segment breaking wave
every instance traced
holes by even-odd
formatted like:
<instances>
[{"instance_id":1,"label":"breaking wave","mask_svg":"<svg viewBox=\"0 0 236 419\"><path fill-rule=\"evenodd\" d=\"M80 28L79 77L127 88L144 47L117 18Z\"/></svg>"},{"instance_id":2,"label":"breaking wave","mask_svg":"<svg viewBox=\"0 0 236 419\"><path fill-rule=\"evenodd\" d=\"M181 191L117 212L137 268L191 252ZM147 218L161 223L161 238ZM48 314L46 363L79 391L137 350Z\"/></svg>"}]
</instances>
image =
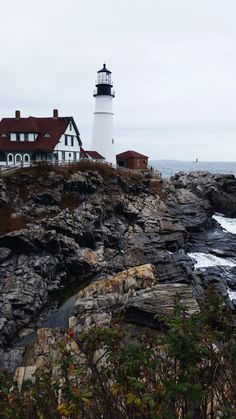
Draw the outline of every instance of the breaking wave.
<instances>
[{"instance_id":1,"label":"breaking wave","mask_svg":"<svg viewBox=\"0 0 236 419\"><path fill-rule=\"evenodd\" d=\"M229 218L225 217L221 214L216 214L211 218L213 218L221 225L223 229L231 233L236 234L236 218Z\"/></svg>"},{"instance_id":2,"label":"breaking wave","mask_svg":"<svg viewBox=\"0 0 236 419\"><path fill-rule=\"evenodd\" d=\"M235 261L231 259L226 259L222 258L209 254L194 252L196 253L189 253L188 255L195 261L194 265L195 269L200 268L204 268L216 266L225 266L232 267L236 266L236 261Z\"/></svg>"}]
</instances>

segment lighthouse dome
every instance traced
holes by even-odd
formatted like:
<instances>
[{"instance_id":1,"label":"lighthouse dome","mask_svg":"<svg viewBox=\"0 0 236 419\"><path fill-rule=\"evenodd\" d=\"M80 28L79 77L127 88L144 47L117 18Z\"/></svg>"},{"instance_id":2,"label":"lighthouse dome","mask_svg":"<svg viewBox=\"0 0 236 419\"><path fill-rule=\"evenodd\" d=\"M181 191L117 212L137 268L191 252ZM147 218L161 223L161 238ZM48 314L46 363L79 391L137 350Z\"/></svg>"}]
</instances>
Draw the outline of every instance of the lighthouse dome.
<instances>
[{"instance_id":1,"label":"lighthouse dome","mask_svg":"<svg viewBox=\"0 0 236 419\"><path fill-rule=\"evenodd\" d=\"M110 72L106 67L106 65L104 62L103 67L102 69L97 72L100 73L104 73L111 74L111 70Z\"/></svg>"},{"instance_id":2,"label":"lighthouse dome","mask_svg":"<svg viewBox=\"0 0 236 419\"><path fill-rule=\"evenodd\" d=\"M111 71L110 71L106 68L106 64L104 62L103 67L103 68L97 72L97 79L95 83L96 87L96 89L94 91L94 96L103 95L109 95L114 97L115 95L115 93L113 89L112 90L113 84L113 82L111 78Z\"/></svg>"}]
</instances>

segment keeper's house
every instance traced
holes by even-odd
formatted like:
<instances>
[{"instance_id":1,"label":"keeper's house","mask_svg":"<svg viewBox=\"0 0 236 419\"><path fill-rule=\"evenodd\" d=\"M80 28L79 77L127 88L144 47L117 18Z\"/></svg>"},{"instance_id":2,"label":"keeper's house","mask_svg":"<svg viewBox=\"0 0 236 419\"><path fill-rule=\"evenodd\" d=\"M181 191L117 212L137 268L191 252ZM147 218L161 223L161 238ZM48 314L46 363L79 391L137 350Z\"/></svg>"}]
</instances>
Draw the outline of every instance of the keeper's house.
<instances>
[{"instance_id":1,"label":"keeper's house","mask_svg":"<svg viewBox=\"0 0 236 419\"><path fill-rule=\"evenodd\" d=\"M137 152L135 151L129 150L127 151L116 155L116 159L117 165L118 166L133 170L147 170L148 168L148 157Z\"/></svg>"},{"instance_id":2,"label":"keeper's house","mask_svg":"<svg viewBox=\"0 0 236 419\"><path fill-rule=\"evenodd\" d=\"M26 165L33 161L66 162L79 160L80 156L80 147L82 144L79 132L73 117L58 117L58 110L54 109L52 117L35 117L21 118L20 111L15 111L15 118L3 118L0 123L0 165L10 165L19 164Z\"/></svg>"}]
</instances>

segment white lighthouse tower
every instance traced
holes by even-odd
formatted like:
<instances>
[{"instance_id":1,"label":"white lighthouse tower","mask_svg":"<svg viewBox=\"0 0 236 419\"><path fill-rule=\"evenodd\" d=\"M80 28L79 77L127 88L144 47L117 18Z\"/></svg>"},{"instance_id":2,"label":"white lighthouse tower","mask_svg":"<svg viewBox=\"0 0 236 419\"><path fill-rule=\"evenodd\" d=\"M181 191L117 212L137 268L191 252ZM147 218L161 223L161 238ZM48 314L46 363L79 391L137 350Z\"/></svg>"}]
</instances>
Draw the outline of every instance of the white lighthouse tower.
<instances>
[{"instance_id":1,"label":"white lighthouse tower","mask_svg":"<svg viewBox=\"0 0 236 419\"><path fill-rule=\"evenodd\" d=\"M111 79L111 72L106 68L106 64L104 64L102 69L97 72L96 88L95 88L93 96L95 97L95 105L94 120L92 140L92 150L99 152L106 160L108 162L115 164L115 148L113 130L114 132L113 116L113 112L112 101L115 95L113 88L113 83Z\"/></svg>"}]
</instances>

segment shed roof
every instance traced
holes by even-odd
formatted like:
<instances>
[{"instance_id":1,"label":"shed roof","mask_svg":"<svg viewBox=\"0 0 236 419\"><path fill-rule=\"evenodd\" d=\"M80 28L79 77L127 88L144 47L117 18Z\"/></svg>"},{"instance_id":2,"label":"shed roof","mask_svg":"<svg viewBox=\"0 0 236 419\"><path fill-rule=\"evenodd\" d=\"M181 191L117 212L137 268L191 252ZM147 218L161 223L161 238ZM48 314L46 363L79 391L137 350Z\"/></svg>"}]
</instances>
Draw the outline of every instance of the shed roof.
<instances>
[{"instance_id":1,"label":"shed roof","mask_svg":"<svg viewBox=\"0 0 236 419\"><path fill-rule=\"evenodd\" d=\"M81 153L81 157L84 157L85 158L89 156L90 157L93 159L98 160L105 160L105 157L104 157L99 153L96 151L85 150L81 147L80 149Z\"/></svg>"},{"instance_id":2,"label":"shed roof","mask_svg":"<svg viewBox=\"0 0 236 419\"><path fill-rule=\"evenodd\" d=\"M149 157L147 156L146 156L137 152L132 150L129 150L127 151L116 155L117 158L143 158L147 159Z\"/></svg>"}]
</instances>

